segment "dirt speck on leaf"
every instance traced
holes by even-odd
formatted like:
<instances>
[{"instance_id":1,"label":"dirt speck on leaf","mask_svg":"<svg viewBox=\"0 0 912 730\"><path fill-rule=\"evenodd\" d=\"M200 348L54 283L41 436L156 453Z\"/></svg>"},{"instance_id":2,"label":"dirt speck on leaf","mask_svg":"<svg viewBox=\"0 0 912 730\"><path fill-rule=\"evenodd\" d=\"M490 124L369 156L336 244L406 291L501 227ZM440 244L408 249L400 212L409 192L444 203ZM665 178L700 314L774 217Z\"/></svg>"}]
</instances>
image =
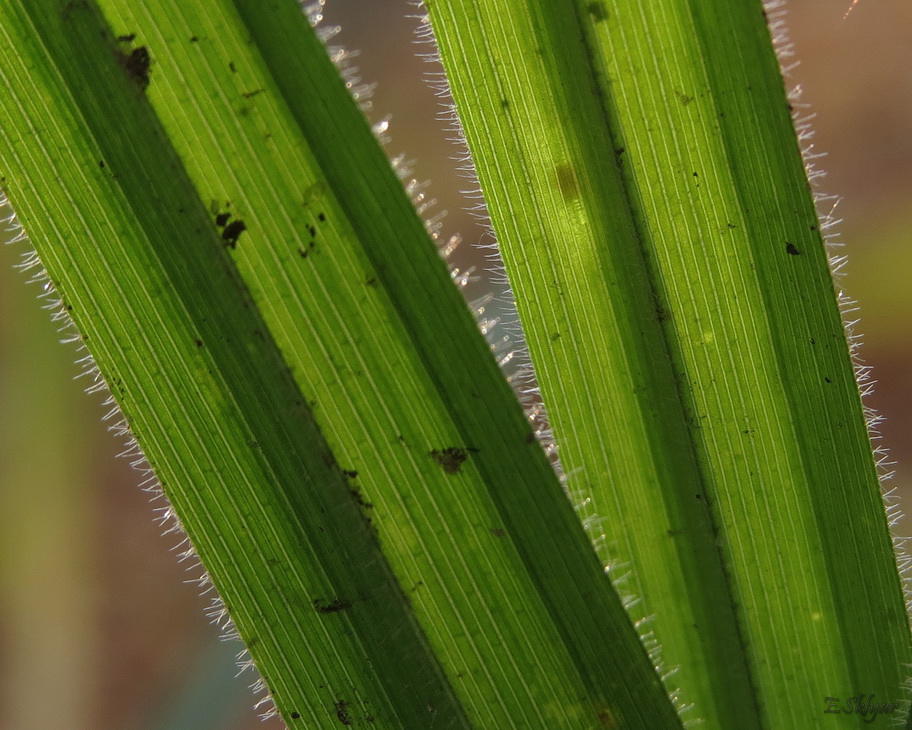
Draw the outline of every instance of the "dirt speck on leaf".
<instances>
[{"instance_id":1,"label":"dirt speck on leaf","mask_svg":"<svg viewBox=\"0 0 912 730\"><path fill-rule=\"evenodd\" d=\"M330 600L318 598L313 601L314 608L318 613L325 614L330 614L339 612L351 608L352 604L348 601L341 598L337 598Z\"/></svg>"},{"instance_id":2,"label":"dirt speck on leaf","mask_svg":"<svg viewBox=\"0 0 912 730\"><path fill-rule=\"evenodd\" d=\"M366 501L361 493L358 489L351 488L349 490L349 494L358 505L360 507L364 509L373 509L373 503Z\"/></svg>"},{"instance_id":3,"label":"dirt speck on leaf","mask_svg":"<svg viewBox=\"0 0 912 730\"><path fill-rule=\"evenodd\" d=\"M478 453L479 449L470 447L449 447L439 450L433 450L428 453L444 470L448 474L456 474L460 472L462 464L467 460L469 453Z\"/></svg>"},{"instance_id":4,"label":"dirt speck on leaf","mask_svg":"<svg viewBox=\"0 0 912 730\"><path fill-rule=\"evenodd\" d=\"M228 247L234 249L240 236L247 228L244 222L238 219L233 221L226 226L222 232L222 238Z\"/></svg>"},{"instance_id":5,"label":"dirt speck on leaf","mask_svg":"<svg viewBox=\"0 0 912 730\"><path fill-rule=\"evenodd\" d=\"M352 726L351 716L348 713L348 702L344 700L340 700L334 703L336 711L336 715L341 724L347 726Z\"/></svg>"},{"instance_id":6,"label":"dirt speck on leaf","mask_svg":"<svg viewBox=\"0 0 912 730\"><path fill-rule=\"evenodd\" d=\"M150 80L151 58L148 50L145 46L141 46L134 49L128 54L118 51L118 58L122 66L131 78L144 90L149 86Z\"/></svg>"}]
</instances>

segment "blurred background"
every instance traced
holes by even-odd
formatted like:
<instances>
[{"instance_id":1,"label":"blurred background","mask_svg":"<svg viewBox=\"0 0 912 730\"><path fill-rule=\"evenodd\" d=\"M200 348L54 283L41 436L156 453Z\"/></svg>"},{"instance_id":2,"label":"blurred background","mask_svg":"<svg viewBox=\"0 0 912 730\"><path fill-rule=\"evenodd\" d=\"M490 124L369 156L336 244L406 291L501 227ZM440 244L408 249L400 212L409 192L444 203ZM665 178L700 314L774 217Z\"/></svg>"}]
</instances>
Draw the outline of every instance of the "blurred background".
<instances>
[{"instance_id":1,"label":"blurred background","mask_svg":"<svg viewBox=\"0 0 912 730\"><path fill-rule=\"evenodd\" d=\"M12 269L21 248L0 248L0 695L0 730L208 730L278 729L280 721L260 722L251 708L250 675L235 678L234 657L240 646L222 642L203 614L209 603L188 580L198 575L177 565L174 535L162 536L147 494L137 488L138 476L118 454L122 444L104 430L100 398L83 394L72 346L62 346L46 312L38 309L37 288ZM897 462L895 484L908 485L912 466L912 281L912 5L906 0L863 0L844 18L850 0L789 0L789 26L801 63L789 83L800 83L817 116L815 146L830 155L818 164L828 173L819 190L843 197L836 210L849 261L842 284L861 306L862 355L879 383L868 403L884 415L883 440ZM323 24L342 28L332 42L361 51L356 60L365 82L377 82L371 114L374 122L390 115L390 152L414 160L415 177L432 181L427 197L438 199L436 211L448 210L442 235L460 232L465 242L454 255L453 264L463 270L484 264L468 244L482 237L459 192L467 183L453 171L458 150L449 144L437 101L421 75L432 68L415 56L430 50L414 42L415 8L411 0L328 0ZM490 284L472 283L470 296L480 296Z\"/></svg>"}]
</instances>

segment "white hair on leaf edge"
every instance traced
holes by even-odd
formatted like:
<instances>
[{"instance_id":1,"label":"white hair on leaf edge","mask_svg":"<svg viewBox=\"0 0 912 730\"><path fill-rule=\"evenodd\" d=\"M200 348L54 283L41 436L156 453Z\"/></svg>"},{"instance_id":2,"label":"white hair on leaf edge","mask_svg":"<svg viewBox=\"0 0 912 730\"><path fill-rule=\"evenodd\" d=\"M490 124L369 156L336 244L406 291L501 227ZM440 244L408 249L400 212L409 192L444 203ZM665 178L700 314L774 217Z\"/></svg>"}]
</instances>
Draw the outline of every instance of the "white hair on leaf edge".
<instances>
[{"instance_id":1,"label":"white hair on leaf edge","mask_svg":"<svg viewBox=\"0 0 912 730\"><path fill-rule=\"evenodd\" d=\"M810 111L810 104L802 100L802 86L795 83L787 93L792 111L792 120L800 146L807 176L817 211L820 232L826 248L831 274L837 289L837 304L840 312L857 385L863 401L871 395L876 384L871 366L866 364L859 353L862 337L857 328L861 319L854 314L860 309L858 303L845 292L842 285L847 257L842 250L845 244L839 239L838 226L843 221L834 215L841 196L823 193L817 187L826 174L816 163L827 154L816 150L812 142L814 113ZM912 620L912 558L905 547L909 537L899 533L899 525L904 519L897 487L890 484L895 472L887 448L881 443L882 437L878 427L884 418L864 401L862 405L868 435L871 445L885 511L892 538L893 552L900 578L907 613ZM787 23L787 0L763 0L769 28L785 82L790 83L790 78L799 64L795 59L794 45L789 38ZM912 698L912 670L903 683L904 701L907 711ZM898 712L891 717L891 724L898 727L902 725L906 712ZM853 0L845 16L854 8L858 0Z\"/></svg>"},{"instance_id":2,"label":"white hair on leaf edge","mask_svg":"<svg viewBox=\"0 0 912 730\"><path fill-rule=\"evenodd\" d=\"M842 317L845 334L860 394L864 400L873 392L876 382L872 377L872 369L861 357L859 351L863 338L858 329L860 319L856 314L859 310L858 302L847 295L843 287L844 267L848 258L843 250L845 245L839 238L838 227L842 220L835 215L841 197L819 191L818 184L827 174L816 165L827 153L816 150L812 141L814 137L813 121L816 115L810 110L810 104L802 100L803 91L799 82L789 89L788 98L791 106L793 124L799 141L807 175L817 210L820 232L826 247L830 269L837 291L837 304ZM896 488L886 483L895 475L886 448L878 442L883 438L877 427L884 419L871 407L863 402L864 416L875 459L884 504L893 535L894 551L898 566L907 565L909 558L903 546L909 537L899 535L895 529L903 517ZM787 0L765 0L764 4L772 38L786 83L790 83L791 77L798 65L798 61L792 61L795 55L794 45L787 34ZM900 570L907 612L912 612L912 584L909 577Z\"/></svg>"},{"instance_id":3,"label":"white hair on leaf edge","mask_svg":"<svg viewBox=\"0 0 912 730\"><path fill-rule=\"evenodd\" d=\"M693 712L694 706L681 698L681 691L669 682L680 667L667 665L662 658L662 649L652 631L644 631L645 618L635 613L643 601L628 586L631 575L630 564L619 559L601 528L608 518L599 513L590 491L583 486L584 480L575 481L583 467L566 472L559 459L559 447L552 432L516 306L515 300L480 186L477 173L451 93L427 13L420 1L413 3L419 12L412 17L418 22L415 34L418 43L432 50L417 55L433 67L424 73L426 82L432 89L443 107L438 117L448 125L448 140L456 149L457 172L469 182L469 187L459 191L469 204L466 209L484 230L482 240L473 246L484 250L488 265L481 289L486 289L484 294L468 302L484 335L515 393L536 435L577 513L624 607L634 617L634 625L656 671L666 685L671 700L681 718ZM485 308L496 299L502 310L494 320L485 316ZM701 718L691 717L683 722L687 726L701 723ZM470 283L471 279L455 279L462 286ZM454 278L473 273L454 271ZM496 287L501 289L495 296L490 290Z\"/></svg>"},{"instance_id":4,"label":"white hair on leaf edge","mask_svg":"<svg viewBox=\"0 0 912 730\"><path fill-rule=\"evenodd\" d=\"M0 225L4 225L6 232L13 234L6 245L24 245L29 247L20 254L20 260L13 268L30 275L25 284L38 285L42 288L38 295L42 308L50 312L51 321L59 323L57 330L60 343L76 346L78 372L74 379L90 381L83 389L88 395L103 394L102 407L106 409L101 419L109 432L123 443L123 450L116 456L130 460L128 465L140 475L138 486L150 495L149 500L153 507L154 518L161 528L163 535L177 535L177 542L170 549L178 554L178 563L185 564L185 570L196 573L196 577L183 581L196 584L202 596L215 590L210 577L203 567L186 531L163 490L158 479L126 421L123 414L94 359L84 344L84 339L30 242L5 193L0 189ZM240 641L240 637L220 598L216 594L206 614L218 628L221 640ZM258 699L257 708L273 702L270 697ZM273 703L263 718L277 714ZM244 665L243 670L253 667L251 662Z\"/></svg>"}]
</instances>

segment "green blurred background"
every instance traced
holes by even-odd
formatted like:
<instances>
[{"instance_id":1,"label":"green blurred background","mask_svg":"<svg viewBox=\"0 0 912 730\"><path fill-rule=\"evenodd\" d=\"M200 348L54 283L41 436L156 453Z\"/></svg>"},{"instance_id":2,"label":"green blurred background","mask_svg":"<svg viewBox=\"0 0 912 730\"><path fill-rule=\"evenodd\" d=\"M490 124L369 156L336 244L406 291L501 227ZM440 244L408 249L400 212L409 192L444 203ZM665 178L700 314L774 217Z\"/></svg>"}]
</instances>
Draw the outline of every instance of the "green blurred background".
<instances>
[{"instance_id":1,"label":"green blurred background","mask_svg":"<svg viewBox=\"0 0 912 730\"><path fill-rule=\"evenodd\" d=\"M38 308L38 289L13 269L22 247L0 248L0 707L0 730L96 729L179 730L281 728L280 721L258 722L247 687L253 675L235 678L234 656L240 646L220 641L203 614L209 602L189 580L199 574L177 565L174 535L162 536L147 495L137 487L138 477L125 460L114 458L123 445L105 431L99 397L83 395L73 346L61 346L47 313ZM849 261L841 284L861 305L862 355L879 383L867 402L885 416L883 440L897 462L895 485L908 484L912 459L912 389L907 366L912 358L912 48L912 5L906 0L862 0L844 20L848 0L790 0L788 26L802 64L791 75L816 113L814 147L830 155L817 164L828 172L818 189L843 196L835 212ZM371 113L375 121L391 115L389 152L415 160L415 177L433 180L427 196L440 201L434 210L447 212L442 235L460 232L467 243L481 239L482 232L459 192L470 184L453 170L459 150L448 142L437 99L421 75L434 69L415 56L431 50L414 42L416 9L410 0L329 0L323 24L343 29L332 41L361 52L356 61L366 82L377 82ZM482 257L465 244L453 255L454 266L484 268ZM479 296L492 286L482 281L470 285L469 296Z\"/></svg>"}]
</instances>

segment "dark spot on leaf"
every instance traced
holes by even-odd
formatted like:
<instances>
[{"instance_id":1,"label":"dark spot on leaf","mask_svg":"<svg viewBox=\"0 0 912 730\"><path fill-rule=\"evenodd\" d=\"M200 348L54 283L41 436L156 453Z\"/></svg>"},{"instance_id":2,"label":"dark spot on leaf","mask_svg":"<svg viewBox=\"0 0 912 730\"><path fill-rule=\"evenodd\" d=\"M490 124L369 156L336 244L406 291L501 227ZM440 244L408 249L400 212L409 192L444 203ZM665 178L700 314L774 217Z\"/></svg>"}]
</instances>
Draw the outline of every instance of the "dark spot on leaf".
<instances>
[{"instance_id":1,"label":"dark spot on leaf","mask_svg":"<svg viewBox=\"0 0 912 730\"><path fill-rule=\"evenodd\" d=\"M730 229L734 229L738 227L737 225L731 223L727 223L727 227Z\"/></svg>"},{"instance_id":2,"label":"dark spot on leaf","mask_svg":"<svg viewBox=\"0 0 912 730\"><path fill-rule=\"evenodd\" d=\"M811 225L810 228L810 230L814 231L818 230L818 226L816 225Z\"/></svg>"},{"instance_id":3,"label":"dark spot on leaf","mask_svg":"<svg viewBox=\"0 0 912 730\"><path fill-rule=\"evenodd\" d=\"M580 194L579 185L575 171L573 167L570 163L560 163L555 169L557 184L563 198L566 202L577 199Z\"/></svg>"},{"instance_id":4,"label":"dark spot on leaf","mask_svg":"<svg viewBox=\"0 0 912 730\"><path fill-rule=\"evenodd\" d=\"M667 312L661 305L655 308L656 321L660 323L664 322L667 318Z\"/></svg>"},{"instance_id":5,"label":"dark spot on leaf","mask_svg":"<svg viewBox=\"0 0 912 730\"><path fill-rule=\"evenodd\" d=\"M215 221L217 226L221 228L225 226L231 218L231 213L223 213L216 215Z\"/></svg>"},{"instance_id":6,"label":"dark spot on leaf","mask_svg":"<svg viewBox=\"0 0 912 730\"><path fill-rule=\"evenodd\" d=\"M560 333L559 332L555 332L550 335L550 339L551 341L555 341L561 337Z\"/></svg>"},{"instance_id":7,"label":"dark spot on leaf","mask_svg":"<svg viewBox=\"0 0 912 730\"><path fill-rule=\"evenodd\" d=\"M536 442L537 438L534 432L528 432L524 438L524 442L527 444L532 444Z\"/></svg>"},{"instance_id":8,"label":"dark spot on leaf","mask_svg":"<svg viewBox=\"0 0 912 730\"><path fill-rule=\"evenodd\" d=\"M831 379L828 377L824 377L825 382L828 383L832 383Z\"/></svg>"},{"instance_id":9,"label":"dark spot on leaf","mask_svg":"<svg viewBox=\"0 0 912 730\"><path fill-rule=\"evenodd\" d=\"M136 36L135 32L134 33L126 34L117 36L116 41L124 43L130 43L135 40Z\"/></svg>"},{"instance_id":10,"label":"dark spot on leaf","mask_svg":"<svg viewBox=\"0 0 912 730\"><path fill-rule=\"evenodd\" d=\"M322 213L322 212L318 214L318 219L320 222L324 222L326 221L326 217L324 213Z\"/></svg>"},{"instance_id":11,"label":"dark spot on leaf","mask_svg":"<svg viewBox=\"0 0 912 730\"><path fill-rule=\"evenodd\" d=\"M204 344L202 340L201 339L197 339L196 338L195 343L198 348L202 348Z\"/></svg>"},{"instance_id":12,"label":"dark spot on leaf","mask_svg":"<svg viewBox=\"0 0 912 730\"><path fill-rule=\"evenodd\" d=\"M99 164L98 162L100 168L105 168L105 163L103 160L99 160Z\"/></svg>"},{"instance_id":13,"label":"dark spot on leaf","mask_svg":"<svg viewBox=\"0 0 912 730\"><path fill-rule=\"evenodd\" d=\"M357 477L358 476L358 472L354 470L342 470L342 474L347 478L351 478L352 479Z\"/></svg>"},{"instance_id":14,"label":"dark spot on leaf","mask_svg":"<svg viewBox=\"0 0 912 730\"><path fill-rule=\"evenodd\" d=\"M242 96L247 99L252 98L262 93L264 93L264 89L260 88L253 91L249 92L242 93Z\"/></svg>"},{"instance_id":15,"label":"dark spot on leaf","mask_svg":"<svg viewBox=\"0 0 912 730\"><path fill-rule=\"evenodd\" d=\"M375 286L377 282L376 278L371 278L367 280L366 280L365 284L368 286L373 287Z\"/></svg>"},{"instance_id":16,"label":"dark spot on leaf","mask_svg":"<svg viewBox=\"0 0 912 730\"><path fill-rule=\"evenodd\" d=\"M789 255L795 256L800 255L800 251L795 247L795 245L790 242L786 242L786 250Z\"/></svg>"},{"instance_id":17,"label":"dark spot on leaf","mask_svg":"<svg viewBox=\"0 0 912 730\"><path fill-rule=\"evenodd\" d=\"M469 453L478 453L479 449L470 447L463 448L459 447L449 447L441 450L433 450L428 453L444 470L448 474L456 474L460 472L462 464L466 461Z\"/></svg>"},{"instance_id":18,"label":"dark spot on leaf","mask_svg":"<svg viewBox=\"0 0 912 730\"><path fill-rule=\"evenodd\" d=\"M241 234L247 229L245 223L241 220L238 219L228 224L222 232L222 238L228 247L234 249Z\"/></svg>"},{"instance_id":19,"label":"dark spot on leaf","mask_svg":"<svg viewBox=\"0 0 912 730\"><path fill-rule=\"evenodd\" d=\"M508 99L504 98L502 98L500 104L502 109L506 109L509 107L510 103Z\"/></svg>"},{"instance_id":20,"label":"dark spot on leaf","mask_svg":"<svg viewBox=\"0 0 912 730\"><path fill-rule=\"evenodd\" d=\"M675 90L674 89L674 93L678 98L682 105L687 106L693 101L693 97L685 94L682 92Z\"/></svg>"},{"instance_id":21,"label":"dark spot on leaf","mask_svg":"<svg viewBox=\"0 0 912 730\"><path fill-rule=\"evenodd\" d=\"M237 73L237 70L233 62L229 62L229 68L232 73Z\"/></svg>"},{"instance_id":22,"label":"dark spot on leaf","mask_svg":"<svg viewBox=\"0 0 912 730\"><path fill-rule=\"evenodd\" d=\"M151 57L148 50L144 45L132 50L128 55L118 51L118 57L121 64L131 78L144 90L148 87L150 80Z\"/></svg>"},{"instance_id":23,"label":"dark spot on leaf","mask_svg":"<svg viewBox=\"0 0 912 730\"><path fill-rule=\"evenodd\" d=\"M358 489L349 489L350 494L359 507L366 509L373 509L373 503L365 501L361 493Z\"/></svg>"},{"instance_id":24,"label":"dark spot on leaf","mask_svg":"<svg viewBox=\"0 0 912 730\"><path fill-rule=\"evenodd\" d=\"M193 36L188 40L192 43L197 43L199 40L200 39L196 36Z\"/></svg>"},{"instance_id":25,"label":"dark spot on leaf","mask_svg":"<svg viewBox=\"0 0 912 730\"><path fill-rule=\"evenodd\" d=\"M330 614L339 612L351 608L351 604L350 602L340 598L336 598L330 601L318 598L313 601L313 606L316 611L321 614Z\"/></svg>"},{"instance_id":26,"label":"dark spot on leaf","mask_svg":"<svg viewBox=\"0 0 912 730\"><path fill-rule=\"evenodd\" d=\"M296 712L291 712L290 715L291 719L298 719L301 717L300 713Z\"/></svg>"},{"instance_id":27,"label":"dark spot on leaf","mask_svg":"<svg viewBox=\"0 0 912 730\"><path fill-rule=\"evenodd\" d=\"M590 2L587 7L587 10L589 14L595 22L602 22L608 19L609 14L603 2Z\"/></svg>"},{"instance_id":28,"label":"dark spot on leaf","mask_svg":"<svg viewBox=\"0 0 912 730\"><path fill-rule=\"evenodd\" d=\"M352 724L351 719L348 713L347 708L349 703L344 700L340 700L334 703L336 711L336 715L341 724L347 726L351 726Z\"/></svg>"},{"instance_id":29,"label":"dark spot on leaf","mask_svg":"<svg viewBox=\"0 0 912 730\"><path fill-rule=\"evenodd\" d=\"M309 233L312 238L316 236L316 228L312 225L308 225L308 231Z\"/></svg>"},{"instance_id":30,"label":"dark spot on leaf","mask_svg":"<svg viewBox=\"0 0 912 730\"><path fill-rule=\"evenodd\" d=\"M618 728L619 726L612 712L607 708L598 709L597 717L601 726L607 728Z\"/></svg>"},{"instance_id":31,"label":"dark spot on leaf","mask_svg":"<svg viewBox=\"0 0 912 730\"><path fill-rule=\"evenodd\" d=\"M816 340L814 338L810 338L810 344L814 345L816 344Z\"/></svg>"},{"instance_id":32,"label":"dark spot on leaf","mask_svg":"<svg viewBox=\"0 0 912 730\"><path fill-rule=\"evenodd\" d=\"M619 147L614 150L615 154L615 155L619 156L625 153L625 151L626 151L624 147Z\"/></svg>"}]
</instances>

